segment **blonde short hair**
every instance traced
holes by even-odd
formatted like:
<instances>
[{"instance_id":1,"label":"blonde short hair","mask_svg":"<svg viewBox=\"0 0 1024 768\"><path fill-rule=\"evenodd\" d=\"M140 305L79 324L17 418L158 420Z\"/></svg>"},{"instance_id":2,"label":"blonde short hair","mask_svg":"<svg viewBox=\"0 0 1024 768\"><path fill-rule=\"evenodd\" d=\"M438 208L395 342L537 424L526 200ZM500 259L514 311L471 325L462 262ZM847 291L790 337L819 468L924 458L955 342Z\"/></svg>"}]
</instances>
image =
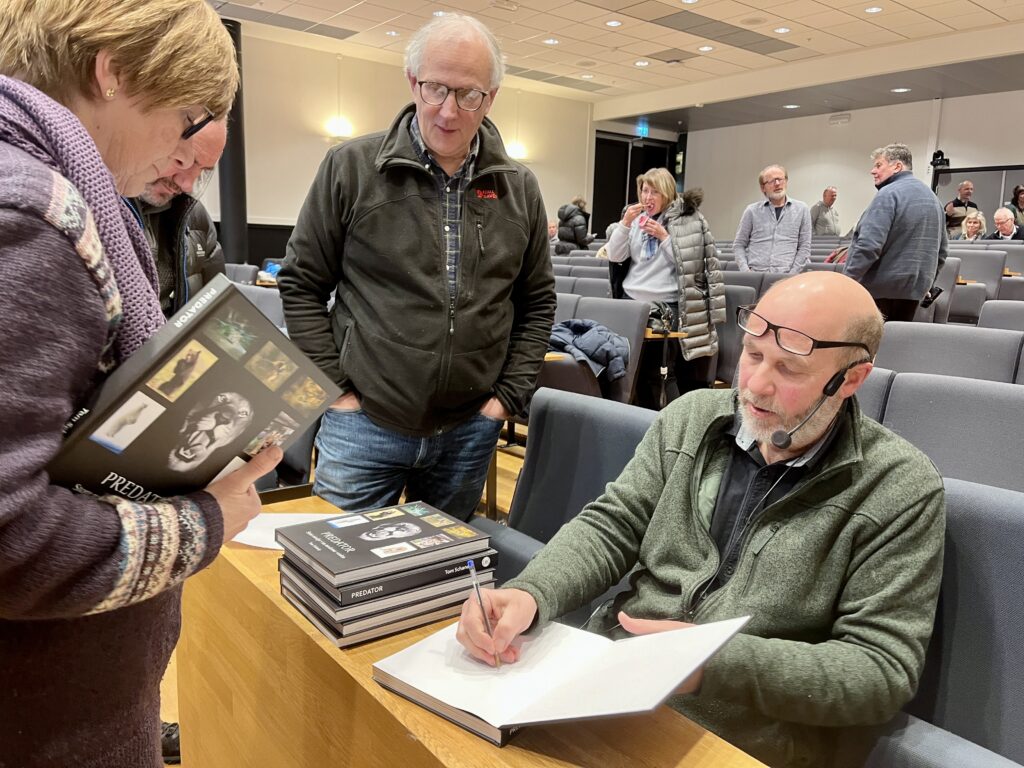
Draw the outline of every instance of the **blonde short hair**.
<instances>
[{"instance_id":1,"label":"blonde short hair","mask_svg":"<svg viewBox=\"0 0 1024 768\"><path fill-rule=\"evenodd\" d=\"M637 200L641 198L642 187L646 184L662 195L666 200L665 205L666 209L676 198L677 194L676 183L674 178L665 167L651 169L637 177Z\"/></svg>"},{"instance_id":2,"label":"blonde short hair","mask_svg":"<svg viewBox=\"0 0 1024 768\"><path fill-rule=\"evenodd\" d=\"M969 220L978 220L980 225L978 236L984 236L987 230L986 221L983 213L977 210L970 210L964 218L961 224L961 231L964 237L968 236L967 228L966 225Z\"/></svg>"},{"instance_id":3,"label":"blonde short hair","mask_svg":"<svg viewBox=\"0 0 1024 768\"><path fill-rule=\"evenodd\" d=\"M240 81L232 39L214 10L203 0L3 0L4 12L0 22L0 73L22 80L67 106L75 98L99 99L95 86L95 60L100 51L107 50L128 96L138 97L147 108L175 108L201 104L219 118L229 111Z\"/></svg>"}]
</instances>

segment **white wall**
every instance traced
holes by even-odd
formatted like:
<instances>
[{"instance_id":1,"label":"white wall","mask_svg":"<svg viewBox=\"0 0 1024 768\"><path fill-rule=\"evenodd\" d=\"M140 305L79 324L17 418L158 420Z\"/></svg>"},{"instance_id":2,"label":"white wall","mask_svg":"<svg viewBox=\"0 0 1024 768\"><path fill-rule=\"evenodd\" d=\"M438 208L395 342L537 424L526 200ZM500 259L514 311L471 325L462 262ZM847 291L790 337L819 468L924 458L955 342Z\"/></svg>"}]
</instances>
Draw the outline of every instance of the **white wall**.
<instances>
[{"instance_id":1,"label":"white wall","mask_svg":"<svg viewBox=\"0 0 1024 768\"><path fill-rule=\"evenodd\" d=\"M243 69L248 218L250 223L293 224L316 171L330 145L322 126L337 111L339 62L336 54L247 36L243 41ZM490 114L507 143L517 137L528 149L527 165L538 177L550 219L559 207L579 193L589 197L592 184L593 135L590 104L503 87L499 92ZM355 135L386 129L400 109L412 99L402 68L343 56L341 60L341 112L352 123ZM220 209L216 178L202 199L216 220Z\"/></svg>"},{"instance_id":2,"label":"white wall","mask_svg":"<svg viewBox=\"0 0 1024 768\"><path fill-rule=\"evenodd\" d=\"M686 186L704 186L705 192L704 212L717 239L732 240L744 206L763 198L757 185L758 172L771 162L786 165L790 177L789 194L811 205L819 199L825 186L836 185L842 233L851 229L876 192L869 173L871 150L894 141L908 144L914 156L914 174L930 185L932 171L928 164L935 147L942 148L954 167L1024 164L1024 147L1013 140L1013 127L1024 123L1024 91L947 99L938 105L930 101L851 111L850 123L830 127L827 114L689 133L686 162ZM937 132L933 127L933 114L939 113Z\"/></svg>"}]
</instances>

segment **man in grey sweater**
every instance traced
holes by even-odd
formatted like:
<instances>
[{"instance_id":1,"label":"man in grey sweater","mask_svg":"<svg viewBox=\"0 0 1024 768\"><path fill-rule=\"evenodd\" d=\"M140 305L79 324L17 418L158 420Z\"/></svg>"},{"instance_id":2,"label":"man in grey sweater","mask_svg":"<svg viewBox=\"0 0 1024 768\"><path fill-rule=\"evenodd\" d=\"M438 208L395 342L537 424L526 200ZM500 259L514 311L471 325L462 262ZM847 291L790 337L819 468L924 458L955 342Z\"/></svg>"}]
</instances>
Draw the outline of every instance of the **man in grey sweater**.
<instances>
[{"instance_id":1,"label":"man in grey sweater","mask_svg":"<svg viewBox=\"0 0 1024 768\"><path fill-rule=\"evenodd\" d=\"M947 255L948 245L943 208L933 192L912 174L912 154L905 144L891 144L872 153L872 175L878 192L856 225L846 261L845 274L863 284L887 320L912 321L918 305L934 284Z\"/></svg>"},{"instance_id":2,"label":"man in grey sweater","mask_svg":"<svg viewBox=\"0 0 1024 768\"><path fill-rule=\"evenodd\" d=\"M738 390L702 390L685 395L661 412L618 479L559 532L518 577L482 595L494 629L492 641L476 601L464 605L458 637L472 655L493 666L496 651L507 664L520 658L516 635L595 599L629 573L629 587L595 612L589 628L619 637L750 615L749 623L668 701L673 708L773 767L832 766L846 741L871 745L858 728L890 720L915 693L930 635L941 577L945 519L942 481L923 453L860 412L853 395L865 380L881 338L882 322L869 294L851 279L832 272L809 272L778 283L752 308L740 308L738 319L744 333ZM628 680L609 680L608 685L628 685Z\"/></svg>"}]
</instances>

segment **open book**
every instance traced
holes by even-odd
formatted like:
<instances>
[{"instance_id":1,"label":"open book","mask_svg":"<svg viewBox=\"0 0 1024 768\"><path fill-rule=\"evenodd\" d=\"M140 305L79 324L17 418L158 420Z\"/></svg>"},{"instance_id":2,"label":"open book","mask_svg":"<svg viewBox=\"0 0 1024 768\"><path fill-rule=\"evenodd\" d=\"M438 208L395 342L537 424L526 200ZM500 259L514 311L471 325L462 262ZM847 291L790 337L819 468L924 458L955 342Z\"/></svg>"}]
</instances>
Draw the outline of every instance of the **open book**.
<instances>
[{"instance_id":1,"label":"open book","mask_svg":"<svg viewBox=\"0 0 1024 768\"><path fill-rule=\"evenodd\" d=\"M502 747L514 731L523 725L637 713L653 710L745 624L749 616L672 631L633 637L617 641L557 623L547 625L541 632L522 638L520 661L493 669L472 658L455 640L457 625L450 626L373 665L373 678L380 684Z\"/></svg>"}]
</instances>

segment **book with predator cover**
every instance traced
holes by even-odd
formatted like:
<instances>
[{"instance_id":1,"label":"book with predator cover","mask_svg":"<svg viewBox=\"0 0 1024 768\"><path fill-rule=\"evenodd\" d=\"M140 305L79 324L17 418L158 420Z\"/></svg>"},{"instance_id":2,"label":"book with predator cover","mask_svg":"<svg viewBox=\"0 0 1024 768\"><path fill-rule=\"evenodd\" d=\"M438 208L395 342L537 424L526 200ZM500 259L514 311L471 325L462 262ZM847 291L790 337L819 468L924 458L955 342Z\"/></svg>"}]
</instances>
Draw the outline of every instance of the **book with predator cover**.
<instances>
[{"instance_id":1,"label":"book with predator cover","mask_svg":"<svg viewBox=\"0 0 1024 768\"><path fill-rule=\"evenodd\" d=\"M395 618L429 608L437 607L457 601L462 602L472 591L472 578L468 575L446 580L420 588L394 594L390 596L362 602L347 606L340 606L314 583L307 579L284 558L278 561L282 584L287 582L290 589L300 595L306 603L326 620L337 623L341 629L344 623L363 617L371 618L385 612ZM494 570L477 573L478 583L483 587L494 582Z\"/></svg>"},{"instance_id":2,"label":"book with predator cover","mask_svg":"<svg viewBox=\"0 0 1024 768\"><path fill-rule=\"evenodd\" d=\"M290 560L298 560L310 568L328 585L336 587L461 556L468 558L489 549L489 536L423 502L416 501L359 513L340 513L337 517L278 528L274 536Z\"/></svg>"},{"instance_id":3,"label":"book with predator cover","mask_svg":"<svg viewBox=\"0 0 1024 768\"><path fill-rule=\"evenodd\" d=\"M281 573L281 585L287 588L301 600L307 608L342 636L347 636L392 623L400 619L421 614L425 612L452 606L461 606L473 592L472 586L465 586L455 591L373 613L337 620L333 618L333 612L327 602L307 583L292 580L287 574ZM494 585L490 581L485 584L481 584L481 588L489 588Z\"/></svg>"},{"instance_id":4,"label":"book with predator cover","mask_svg":"<svg viewBox=\"0 0 1024 768\"><path fill-rule=\"evenodd\" d=\"M301 614L307 619L338 648L343 648L373 639L400 632L434 622L439 620L456 616L461 612L461 604L458 603L400 619L392 623L382 625L357 633L346 636L339 632L332 623L326 622L303 602L301 598L283 583L280 588L283 597Z\"/></svg>"},{"instance_id":5,"label":"book with predator cover","mask_svg":"<svg viewBox=\"0 0 1024 768\"><path fill-rule=\"evenodd\" d=\"M438 588L443 582L468 574L467 557L458 557L387 575L334 587L326 581L302 560L290 557L287 553L279 562L279 568L285 564L326 595L336 607L343 607L421 589ZM496 569L500 554L492 548L472 555L478 574Z\"/></svg>"},{"instance_id":6,"label":"book with predator cover","mask_svg":"<svg viewBox=\"0 0 1024 768\"><path fill-rule=\"evenodd\" d=\"M472 657L456 640L457 625L453 624L373 665L373 677L379 684L501 747L519 728L528 725L641 713L655 709L732 637L750 618L744 617L613 641L598 634L552 622L537 632L520 637L520 660L492 669ZM615 685L628 680L629 685Z\"/></svg>"},{"instance_id":7,"label":"book with predator cover","mask_svg":"<svg viewBox=\"0 0 1024 768\"><path fill-rule=\"evenodd\" d=\"M64 427L64 443L47 468L52 482L77 490L99 494L113 493L139 502L199 490L221 475L239 468L262 448L275 443L284 449L309 428L341 392L310 360L223 275L218 275L141 347L106 379L93 402L72 416Z\"/></svg>"}]
</instances>

